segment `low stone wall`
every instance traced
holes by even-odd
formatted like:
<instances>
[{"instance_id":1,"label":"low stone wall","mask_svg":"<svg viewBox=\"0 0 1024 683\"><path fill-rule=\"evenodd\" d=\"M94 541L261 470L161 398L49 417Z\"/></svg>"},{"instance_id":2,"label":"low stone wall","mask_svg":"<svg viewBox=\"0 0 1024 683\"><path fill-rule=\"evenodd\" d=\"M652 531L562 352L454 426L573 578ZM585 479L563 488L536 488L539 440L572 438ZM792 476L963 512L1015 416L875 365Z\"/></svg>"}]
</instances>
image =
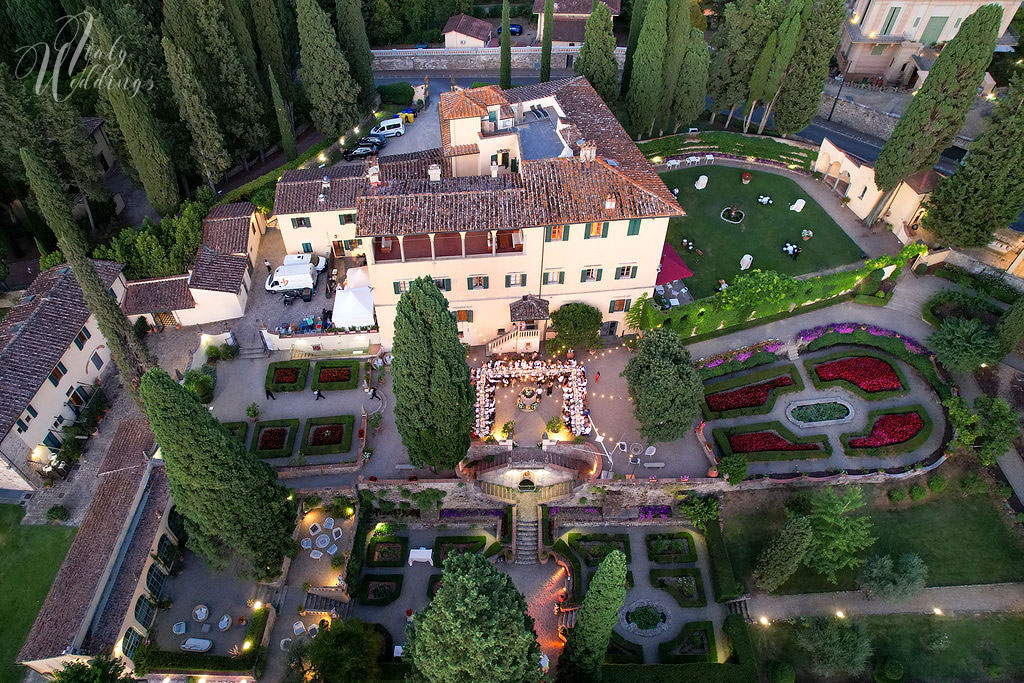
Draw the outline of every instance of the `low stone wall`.
<instances>
[{"instance_id":1,"label":"low stone wall","mask_svg":"<svg viewBox=\"0 0 1024 683\"><path fill-rule=\"evenodd\" d=\"M464 48L452 49L438 48L416 49L387 49L373 50L373 67L375 71L464 70L498 70L500 66L500 48ZM540 71L541 47L511 47L511 69ZM551 67L555 71L572 68L572 64L578 57L580 47L552 47ZM615 57L621 69L625 57L625 48L616 48ZM481 81L494 80L481 75Z\"/></svg>"},{"instance_id":2,"label":"low stone wall","mask_svg":"<svg viewBox=\"0 0 1024 683\"><path fill-rule=\"evenodd\" d=\"M944 263L956 266L976 275L986 275L998 278L1017 291L1024 293L1024 280L1007 272L984 263L968 255L953 249L948 248L935 251L931 251L921 256L916 263L922 263L929 266Z\"/></svg>"},{"instance_id":3,"label":"low stone wall","mask_svg":"<svg viewBox=\"0 0 1024 683\"><path fill-rule=\"evenodd\" d=\"M900 116L897 114L885 112L840 97L837 101L834 96L822 92L818 116L827 120L831 114L831 121L884 140L890 137ZM952 143L959 147L968 149L971 143L971 139L959 134Z\"/></svg>"},{"instance_id":4,"label":"low stone wall","mask_svg":"<svg viewBox=\"0 0 1024 683\"><path fill-rule=\"evenodd\" d=\"M315 464L307 465L286 466L275 468L279 479L290 479L311 476L323 476L330 475L345 474L360 470L364 464L361 458L355 462L349 463Z\"/></svg>"}]
</instances>

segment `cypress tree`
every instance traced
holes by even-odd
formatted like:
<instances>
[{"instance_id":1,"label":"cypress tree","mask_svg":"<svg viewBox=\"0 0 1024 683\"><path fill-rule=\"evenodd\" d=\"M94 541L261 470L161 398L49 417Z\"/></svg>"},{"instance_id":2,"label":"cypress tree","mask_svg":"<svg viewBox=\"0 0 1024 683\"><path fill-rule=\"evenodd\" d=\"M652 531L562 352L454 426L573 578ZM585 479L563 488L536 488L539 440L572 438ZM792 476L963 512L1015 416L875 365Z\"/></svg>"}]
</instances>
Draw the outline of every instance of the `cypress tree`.
<instances>
[{"instance_id":1,"label":"cypress tree","mask_svg":"<svg viewBox=\"0 0 1024 683\"><path fill-rule=\"evenodd\" d=\"M1019 74L1012 79L1005 95L997 104L989 124L973 143L964 164L954 175L941 181L926 203L927 210L922 219L923 227L933 233L941 243L957 247L981 247L991 242L997 229L1006 227L1024 208L1024 187L1019 177L1024 164L1024 76Z\"/></svg>"},{"instance_id":2,"label":"cypress tree","mask_svg":"<svg viewBox=\"0 0 1024 683\"><path fill-rule=\"evenodd\" d=\"M638 40L630 87L627 96L627 104L631 126L635 135L652 134L655 119L661 99L662 77L666 43L666 0L650 0L645 13L645 18Z\"/></svg>"},{"instance_id":3,"label":"cypress tree","mask_svg":"<svg viewBox=\"0 0 1024 683\"><path fill-rule=\"evenodd\" d=\"M42 122L42 117L37 115L31 105L36 99L28 96L23 83L14 77L6 64L0 62L0 102L3 102L3 114L0 118L0 176L21 184L25 182L24 169L20 154L20 148L25 147L33 150L36 155L50 169L56 165L56 156L51 147L44 144L48 137Z\"/></svg>"},{"instance_id":4,"label":"cypress tree","mask_svg":"<svg viewBox=\"0 0 1024 683\"><path fill-rule=\"evenodd\" d=\"M396 308L392 369L394 385L396 427L413 464L452 470L465 456L468 449L473 420L473 390L469 382L469 369L447 301L431 278L425 276L412 281L409 290L401 296Z\"/></svg>"},{"instance_id":5,"label":"cypress tree","mask_svg":"<svg viewBox=\"0 0 1024 683\"><path fill-rule=\"evenodd\" d=\"M747 89L748 104L747 113L744 119L743 129L746 133L758 101L763 95L767 84L766 82L778 49L778 31L772 31L763 47L761 52L753 67Z\"/></svg>"},{"instance_id":6,"label":"cypress tree","mask_svg":"<svg viewBox=\"0 0 1024 683\"><path fill-rule=\"evenodd\" d=\"M875 164L875 184L884 191L894 190L902 180L915 173L932 166L963 125L993 53L1002 14L1001 5L989 4L981 7L964 20L957 34L941 51L924 83L900 118L893 132L884 145Z\"/></svg>"},{"instance_id":7,"label":"cypress tree","mask_svg":"<svg viewBox=\"0 0 1024 683\"><path fill-rule=\"evenodd\" d=\"M806 22L806 30L794 57L791 70L783 80L773 111L773 126L780 134L794 134L810 125L820 106L820 93L828 76L829 63L837 45L846 15L845 2L841 0L820 0Z\"/></svg>"},{"instance_id":8,"label":"cypress tree","mask_svg":"<svg viewBox=\"0 0 1024 683\"><path fill-rule=\"evenodd\" d=\"M327 15L314 0L297 0L298 24L301 47L301 61L300 76L310 107L310 115L315 126L329 138L341 138L358 120L357 100L358 88L350 76L348 64L339 47Z\"/></svg>"},{"instance_id":9,"label":"cypress tree","mask_svg":"<svg viewBox=\"0 0 1024 683\"><path fill-rule=\"evenodd\" d=\"M708 81L708 73L710 56L703 32L696 28L689 27L690 35L687 41L682 63L678 76L678 80L671 105L671 113L674 123L674 133L681 125L691 123L696 120L705 109Z\"/></svg>"},{"instance_id":10,"label":"cypress tree","mask_svg":"<svg viewBox=\"0 0 1024 683\"><path fill-rule=\"evenodd\" d=\"M57 238L58 246L71 267L88 309L94 315L125 385L138 401L140 379L151 366L152 361L115 299L108 294L108 286L102 283L87 253L87 244L71 213L66 196L57 178L32 152L23 147L21 155L28 181L37 199L41 213Z\"/></svg>"},{"instance_id":11,"label":"cypress tree","mask_svg":"<svg viewBox=\"0 0 1024 683\"><path fill-rule=\"evenodd\" d=\"M274 0L276 6L280 24L280 33L284 49L284 58L289 77L287 80L290 82L291 69L296 63L296 55L300 53L300 48L298 32L296 3L292 0Z\"/></svg>"},{"instance_id":12,"label":"cypress tree","mask_svg":"<svg viewBox=\"0 0 1024 683\"><path fill-rule=\"evenodd\" d=\"M507 89L511 87L511 52L510 29L510 10L508 0L503 0L502 7L501 25L500 46L500 67L499 84L502 89Z\"/></svg>"},{"instance_id":13,"label":"cypress tree","mask_svg":"<svg viewBox=\"0 0 1024 683\"><path fill-rule=\"evenodd\" d=\"M557 681L601 681L601 667L605 658L613 629L618 620L618 610L623 606L626 590L627 569L624 553L615 549L604 558L590 583L577 617L576 626L569 631L564 651L559 659Z\"/></svg>"},{"instance_id":14,"label":"cypress tree","mask_svg":"<svg viewBox=\"0 0 1024 683\"><path fill-rule=\"evenodd\" d=\"M680 77L680 71L690 37L690 30L689 7L692 0L667 0L667 26L666 30L667 40L663 66L662 83L662 94L660 108L661 116L657 117L662 123L661 131L664 131L664 123L672 108L674 93Z\"/></svg>"},{"instance_id":15,"label":"cypress tree","mask_svg":"<svg viewBox=\"0 0 1024 683\"><path fill-rule=\"evenodd\" d=\"M279 86L287 96L291 93L291 83L290 72L283 42L283 32L280 18L275 0L250 0L251 13L256 25L259 49L263 63L268 66Z\"/></svg>"},{"instance_id":16,"label":"cypress tree","mask_svg":"<svg viewBox=\"0 0 1024 683\"><path fill-rule=\"evenodd\" d=\"M691 429L700 409L703 399L701 380L693 366L692 358L676 333L662 328L649 331L640 341L637 353L629 359L622 374L627 379L630 395L634 403L634 416L641 425L641 431L651 442L672 441L683 437Z\"/></svg>"},{"instance_id":17,"label":"cypress tree","mask_svg":"<svg viewBox=\"0 0 1024 683\"><path fill-rule=\"evenodd\" d=\"M545 0L543 19L542 44L541 60L540 65L540 82L546 82L550 80L551 62L552 34L553 12L553 0Z\"/></svg>"},{"instance_id":18,"label":"cypress tree","mask_svg":"<svg viewBox=\"0 0 1024 683\"><path fill-rule=\"evenodd\" d=\"M281 150L290 162L298 156L289 116L284 104L282 97L272 70L268 66L268 78L271 90L273 106L275 110L280 138Z\"/></svg>"},{"instance_id":19,"label":"cypress tree","mask_svg":"<svg viewBox=\"0 0 1024 683\"><path fill-rule=\"evenodd\" d=\"M63 13L59 4L53 0L5 0L4 4L7 17L20 46L30 46L41 42L51 45L57 34L57 24Z\"/></svg>"},{"instance_id":20,"label":"cypress tree","mask_svg":"<svg viewBox=\"0 0 1024 683\"><path fill-rule=\"evenodd\" d=\"M192 141L191 150L198 171L205 177L212 189L215 182L230 166L230 156L225 147L224 139L214 114L208 106L205 93L194 71L194 66L186 53L174 45L169 37L164 37L162 42L175 96L183 119L188 127Z\"/></svg>"},{"instance_id":21,"label":"cypress tree","mask_svg":"<svg viewBox=\"0 0 1024 683\"><path fill-rule=\"evenodd\" d=\"M236 47L236 51L243 65L247 78L254 84L259 83L256 52L246 19L239 7L236 0L223 0L223 19L227 25Z\"/></svg>"},{"instance_id":22,"label":"cypress tree","mask_svg":"<svg viewBox=\"0 0 1024 683\"><path fill-rule=\"evenodd\" d=\"M349 65L352 78L360 88L362 103L367 106L371 104L376 93L372 68L373 57L370 48L359 0L337 0L336 5L339 41Z\"/></svg>"},{"instance_id":23,"label":"cypress tree","mask_svg":"<svg viewBox=\"0 0 1024 683\"><path fill-rule=\"evenodd\" d=\"M59 171L73 190L81 193L83 203L87 213L91 229L95 231L96 227L88 200L105 200L108 196L102 181L102 171L97 158L92 151L92 145L81 126L81 116L69 101L57 101L45 96L39 99L42 116L49 134L49 140L55 150L60 161Z\"/></svg>"},{"instance_id":24,"label":"cypress tree","mask_svg":"<svg viewBox=\"0 0 1024 683\"><path fill-rule=\"evenodd\" d=\"M778 97L783 81L789 74L793 67L794 57L804 31L804 26L812 10L811 0L793 0L789 7L789 12L778 32L778 44L773 62L768 74L762 97L764 101L764 107L758 128L758 134L762 134Z\"/></svg>"},{"instance_id":25,"label":"cypress tree","mask_svg":"<svg viewBox=\"0 0 1024 683\"><path fill-rule=\"evenodd\" d=\"M631 81L634 61L640 33L643 25L646 10L649 0L632 0L631 5L629 31L620 87L620 94L626 97Z\"/></svg>"},{"instance_id":26,"label":"cypress tree","mask_svg":"<svg viewBox=\"0 0 1024 683\"><path fill-rule=\"evenodd\" d=\"M604 2L596 2L592 11L586 20L584 41L574 65L574 71L587 79L606 103L614 102L618 94L618 67L614 53L616 46L610 9Z\"/></svg>"},{"instance_id":27,"label":"cypress tree","mask_svg":"<svg viewBox=\"0 0 1024 683\"><path fill-rule=\"evenodd\" d=\"M230 552L248 563L259 580L271 579L279 574L282 562L292 545L291 533L294 527L294 506L288 502L286 489L278 483L276 475L267 464L259 460L228 432L192 394L160 368L152 368L142 378L141 393L154 436L161 449L173 499L184 518L190 547L204 556L217 568L225 567Z\"/></svg>"},{"instance_id":28,"label":"cypress tree","mask_svg":"<svg viewBox=\"0 0 1024 683\"><path fill-rule=\"evenodd\" d=\"M747 36L750 32L756 15L756 0L738 0L725 6L724 21L714 36L714 56L710 63L708 78L708 93L711 99L711 121L724 108L730 108L729 118L726 122L727 128L732 116L732 110L746 98L749 75L745 70L747 65L741 58L741 51L747 43Z\"/></svg>"}]
</instances>

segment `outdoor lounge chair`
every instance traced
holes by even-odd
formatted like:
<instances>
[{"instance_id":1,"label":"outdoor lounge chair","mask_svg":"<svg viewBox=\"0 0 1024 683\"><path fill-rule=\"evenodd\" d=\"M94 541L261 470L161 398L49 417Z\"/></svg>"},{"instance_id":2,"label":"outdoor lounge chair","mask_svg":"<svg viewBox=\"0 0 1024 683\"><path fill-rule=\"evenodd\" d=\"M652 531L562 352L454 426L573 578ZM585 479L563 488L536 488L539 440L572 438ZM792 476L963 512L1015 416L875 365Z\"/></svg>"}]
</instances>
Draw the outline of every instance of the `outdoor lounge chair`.
<instances>
[{"instance_id":1,"label":"outdoor lounge chair","mask_svg":"<svg viewBox=\"0 0 1024 683\"><path fill-rule=\"evenodd\" d=\"M341 528L334 528L331 533L334 540L338 540L342 537L343 533Z\"/></svg>"},{"instance_id":2,"label":"outdoor lounge chair","mask_svg":"<svg viewBox=\"0 0 1024 683\"><path fill-rule=\"evenodd\" d=\"M304 634L306 630L304 625L302 621L296 621L293 625L293 635L298 636Z\"/></svg>"},{"instance_id":3,"label":"outdoor lounge chair","mask_svg":"<svg viewBox=\"0 0 1024 683\"><path fill-rule=\"evenodd\" d=\"M301 547L308 550L312 548L312 539L308 538L303 538L301 541Z\"/></svg>"},{"instance_id":4,"label":"outdoor lounge chair","mask_svg":"<svg viewBox=\"0 0 1024 683\"><path fill-rule=\"evenodd\" d=\"M210 651L213 642L208 639L198 638L188 638L181 644L180 649L184 651L200 653Z\"/></svg>"},{"instance_id":5,"label":"outdoor lounge chair","mask_svg":"<svg viewBox=\"0 0 1024 683\"><path fill-rule=\"evenodd\" d=\"M330 530L334 528L335 520L331 517L329 517L324 520L323 526L325 530Z\"/></svg>"}]
</instances>

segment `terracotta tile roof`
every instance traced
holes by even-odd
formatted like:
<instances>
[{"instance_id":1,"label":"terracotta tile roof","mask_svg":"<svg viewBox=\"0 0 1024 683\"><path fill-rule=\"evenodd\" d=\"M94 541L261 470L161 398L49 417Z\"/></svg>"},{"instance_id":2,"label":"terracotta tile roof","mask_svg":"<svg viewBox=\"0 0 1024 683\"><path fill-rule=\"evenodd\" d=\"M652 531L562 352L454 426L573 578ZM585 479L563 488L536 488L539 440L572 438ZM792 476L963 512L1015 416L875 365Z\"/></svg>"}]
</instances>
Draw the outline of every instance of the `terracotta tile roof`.
<instances>
[{"instance_id":1,"label":"terracotta tile roof","mask_svg":"<svg viewBox=\"0 0 1024 683\"><path fill-rule=\"evenodd\" d=\"M931 168L914 174L906 178L904 182L919 195L924 195L930 193L938 184L943 179L942 175L933 169Z\"/></svg>"},{"instance_id":2,"label":"terracotta tile roof","mask_svg":"<svg viewBox=\"0 0 1024 683\"><path fill-rule=\"evenodd\" d=\"M443 163L442 149L437 148L405 154L380 157L378 162L381 180L386 181L398 179L419 178L426 178L428 169L431 164L438 164L442 167L442 171L450 175L448 165Z\"/></svg>"},{"instance_id":3,"label":"terracotta tile roof","mask_svg":"<svg viewBox=\"0 0 1024 683\"><path fill-rule=\"evenodd\" d=\"M145 464L155 448L155 440L146 419L140 415L122 421L118 427L113 439L99 466L97 474L101 475L123 469Z\"/></svg>"},{"instance_id":4,"label":"terracotta tile roof","mask_svg":"<svg viewBox=\"0 0 1024 683\"><path fill-rule=\"evenodd\" d=\"M144 419L139 417L123 421L113 437L111 448L98 476L98 484L82 523L17 658L20 663L58 656L67 649L80 647L80 640L94 616L93 610L94 600L107 584L106 566L110 557L117 552L136 508L135 500L146 480L150 465L146 462L138 462L134 454L152 446L153 438ZM116 463L124 466L112 467Z\"/></svg>"},{"instance_id":5,"label":"terracotta tile roof","mask_svg":"<svg viewBox=\"0 0 1024 683\"><path fill-rule=\"evenodd\" d=\"M354 165L336 166L320 169L302 169L286 171L276 186L275 199L275 213L280 214L302 213L355 208L356 199L367 185L365 164ZM329 187L323 188L324 177L328 179ZM319 200L320 194L324 195L324 202Z\"/></svg>"},{"instance_id":6,"label":"terracotta tile roof","mask_svg":"<svg viewBox=\"0 0 1024 683\"><path fill-rule=\"evenodd\" d=\"M248 218L258 209L251 201L238 202L216 205L210 209L204 220L216 220L241 217Z\"/></svg>"},{"instance_id":7,"label":"terracotta tile roof","mask_svg":"<svg viewBox=\"0 0 1024 683\"><path fill-rule=\"evenodd\" d=\"M103 125L104 121L101 117L82 117L80 124L80 127L87 136L91 136L99 128Z\"/></svg>"},{"instance_id":8,"label":"terracotta tile roof","mask_svg":"<svg viewBox=\"0 0 1024 683\"><path fill-rule=\"evenodd\" d=\"M556 0L553 7L553 11L555 15L562 14L568 14L589 15L592 8L592 4L591 0ZM609 7L613 16L619 15L621 10L621 0L604 0L605 4ZM545 0L534 0L533 9L533 14L543 14L544 8Z\"/></svg>"},{"instance_id":9,"label":"terracotta tile roof","mask_svg":"<svg viewBox=\"0 0 1024 683\"><path fill-rule=\"evenodd\" d=\"M468 118L487 115L487 107L509 103L501 89L494 85L490 85L471 89L442 93L440 97L439 113L441 120L448 119Z\"/></svg>"},{"instance_id":10,"label":"terracotta tile roof","mask_svg":"<svg viewBox=\"0 0 1024 683\"><path fill-rule=\"evenodd\" d=\"M442 34L453 32L459 33L485 41L489 38L492 30L491 24L483 20L464 14L459 14L450 18L443 29Z\"/></svg>"},{"instance_id":11,"label":"terracotta tile roof","mask_svg":"<svg viewBox=\"0 0 1024 683\"><path fill-rule=\"evenodd\" d=\"M121 306L125 314L132 315L190 309L195 307L195 302L189 290L188 283L188 274L178 276L146 279L128 282L125 296Z\"/></svg>"},{"instance_id":12,"label":"terracotta tile roof","mask_svg":"<svg viewBox=\"0 0 1024 683\"><path fill-rule=\"evenodd\" d=\"M475 155L479 154L479 145L475 143L470 144L456 145L448 145L443 148L443 157L449 157Z\"/></svg>"},{"instance_id":13,"label":"terracotta tile roof","mask_svg":"<svg viewBox=\"0 0 1024 683\"><path fill-rule=\"evenodd\" d=\"M189 288L232 293L237 293L241 287L248 262L247 257L234 255L218 254L201 247L196 256L189 282Z\"/></svg>"},{"instance_id":14,"label":"terracotta tile roof","mask_svg":"<svg viewBox=\"0 0 1024 683\"><path fill-rule=\"evenodd\" d=\"M12 308L0 324L0 435L6 435L90 317L90 313L82 297L81 290L70 267L65 264L41 272L28 288L20 301ZM124 267L120 264L109 261L93 261L101 281L108 286L112 285Z\"/></svg>"},{"instance_id":15,"label":"terracotta tile roof","mask_svg":"<svg viewBox=\"0 0 1024 683\"><path fill-rule=\"evenodd\" d=\"M253 202L238 202L229 204L218 205L212 208L202 222L203 230L202 244L216 252L230 254L243 254L247 252L250 229L251 216L257 210Z\"/></svg>"},{"instance_id":16,"label":"terracotta tile roof","mask_svg":"<svg viewBox=\"0 0 1024 683\"><path fill-rule=\"evenodd\" d=\"M523 322L549 319L549 301L541 298L535 295L525 295L519 300L514 301L509 304L511 319L512 322Z\"/></svg>"},{"instance_id":17,"label":"terracotta tile roof","mask_svg":"<svg viewBox=\"0 0 1024 683\"><path fill-rule=\"evenodd\" d=\"M555 16L552 23L552 40L566 42L582 43L584 39L586 18L562 18Z\"/></svg>"}]
</instances>

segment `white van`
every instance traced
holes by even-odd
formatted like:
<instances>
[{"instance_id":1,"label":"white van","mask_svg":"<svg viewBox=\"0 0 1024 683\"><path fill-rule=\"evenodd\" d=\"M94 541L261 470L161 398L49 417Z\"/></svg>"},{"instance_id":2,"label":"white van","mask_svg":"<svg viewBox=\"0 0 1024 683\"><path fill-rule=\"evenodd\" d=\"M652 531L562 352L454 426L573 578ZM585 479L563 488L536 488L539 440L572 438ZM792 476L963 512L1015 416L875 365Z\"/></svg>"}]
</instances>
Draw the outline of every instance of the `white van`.
<instances>
[{"instance_id":1,"label":"white van","mask_svg":"<svg viewBox=\"0 0 1024 683\"><path fill-rule=\"evenodd\" d=\"M317 272L313 266L308 263L299 263L291 265L283 265L277 268L266 280L265 289L270 292L280 292L301 290L308 288L314 291L317 279Z\"/></svg>"},{"instance_id":2,"label":"white van","mask_svg":"<svg viewBox=\"0 0 1024 683\"><path fill-rule=\"evenodd\" d=\"M399 136L404 135L405 131L404 122L398 117L389 119L383 121L371 130L371 135L377 135L385 137Z\"/></svg>"},{"instance_id":3,"label":"white van","mask_svg":"<svg viewBox=\"0 0 1024 683\"><path fill-rule=\"evenodd\" d=\"M326 268L327 259L316 254L306 253L288 254L284 256L282 266L303 265L312 265L317 272L322 272Z\"/></svg>"}]
</instances>

